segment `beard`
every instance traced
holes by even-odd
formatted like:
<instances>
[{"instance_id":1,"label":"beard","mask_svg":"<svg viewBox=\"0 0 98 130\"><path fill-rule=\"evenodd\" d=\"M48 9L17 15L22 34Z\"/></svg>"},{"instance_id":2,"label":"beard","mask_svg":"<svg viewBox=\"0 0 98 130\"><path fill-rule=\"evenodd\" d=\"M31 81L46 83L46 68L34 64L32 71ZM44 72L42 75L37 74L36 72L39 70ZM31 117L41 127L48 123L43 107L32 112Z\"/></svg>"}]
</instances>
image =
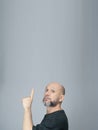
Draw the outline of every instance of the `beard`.
<instances>
[{"instance_id":1,"label":"beard","mask_svg":"<svg viewBox=\"0 0 98 130\"><path fill-rule=\"evenodd\" d=\"M49 101L45 101L45 98L43 98L43 100L44 106L49 107L54 107L59 103L56 101L51 101L49 98Z\"/></svg>"}]
</instances>

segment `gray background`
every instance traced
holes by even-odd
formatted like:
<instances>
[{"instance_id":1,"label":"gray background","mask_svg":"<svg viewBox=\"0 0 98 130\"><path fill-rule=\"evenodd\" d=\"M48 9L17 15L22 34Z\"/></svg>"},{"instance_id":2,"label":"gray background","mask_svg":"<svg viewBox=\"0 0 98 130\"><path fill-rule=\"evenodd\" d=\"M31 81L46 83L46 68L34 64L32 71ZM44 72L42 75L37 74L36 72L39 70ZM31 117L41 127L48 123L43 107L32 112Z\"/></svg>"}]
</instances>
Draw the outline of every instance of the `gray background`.
<instances>
[{"instance_id":1,"label":"gray background","mask_svg":"<svg viewBox=\"0 0 98 130\"><path fill-rule=\"evenodd\" d=\"M33 87L35 90L34 99L32 107L33 117L34 124L40 123L45 113L45 108L42 102L43 94L46 84L52 81L57 81L64 85L66 89L66 94L65 99L63 103L63 107L65 110L69 120L69 130L98 130L98 105L97 101L98 97L98 89L97 84L98 78L98 62L97 57L98 53L97 49L98 45L98 1L96 0L27 0L1 0L0 3L0 130L22 130L23 113L23 109L21 101L22 98L29 95Z\"/></svg>"}]
</instances>

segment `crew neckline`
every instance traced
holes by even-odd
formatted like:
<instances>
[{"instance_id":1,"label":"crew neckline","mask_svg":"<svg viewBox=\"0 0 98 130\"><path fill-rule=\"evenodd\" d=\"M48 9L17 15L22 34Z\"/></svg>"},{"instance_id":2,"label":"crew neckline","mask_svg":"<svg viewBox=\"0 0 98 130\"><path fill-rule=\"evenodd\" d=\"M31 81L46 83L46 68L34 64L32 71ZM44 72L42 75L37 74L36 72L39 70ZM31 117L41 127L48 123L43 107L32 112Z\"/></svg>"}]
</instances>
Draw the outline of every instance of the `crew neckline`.
<instances>
[{"instance_id":1,"label":"crew neckline","mask_svg":"<svg viewBox=\"0 0 98 130\"><path fill-rule=\"evenodd\" d=\"M46 113L45 116L51 115L59 112L64 112L64 110L62 109L60 110L58 110L51 113Z\"/></svg>"}]
</instances>

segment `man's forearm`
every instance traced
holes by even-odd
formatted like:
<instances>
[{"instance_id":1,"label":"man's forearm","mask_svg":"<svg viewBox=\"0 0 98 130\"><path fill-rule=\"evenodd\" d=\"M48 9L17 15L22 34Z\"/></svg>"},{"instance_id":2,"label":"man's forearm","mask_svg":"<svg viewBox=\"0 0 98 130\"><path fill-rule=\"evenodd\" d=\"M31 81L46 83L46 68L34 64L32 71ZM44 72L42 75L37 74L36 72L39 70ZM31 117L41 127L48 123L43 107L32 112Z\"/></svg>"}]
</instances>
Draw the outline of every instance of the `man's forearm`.
<instances>
[{"instance_id":1,"label":"man's forearm","mask_svg":"<svg viewBox=\"0 0 98 130\"><path fill-rule=\"evenodd\" d=\"M24 110L24 114L23 123L23 130L32 130L33 125L32 118L32 114L31 110Z\"/></svg>"}]
</instances>

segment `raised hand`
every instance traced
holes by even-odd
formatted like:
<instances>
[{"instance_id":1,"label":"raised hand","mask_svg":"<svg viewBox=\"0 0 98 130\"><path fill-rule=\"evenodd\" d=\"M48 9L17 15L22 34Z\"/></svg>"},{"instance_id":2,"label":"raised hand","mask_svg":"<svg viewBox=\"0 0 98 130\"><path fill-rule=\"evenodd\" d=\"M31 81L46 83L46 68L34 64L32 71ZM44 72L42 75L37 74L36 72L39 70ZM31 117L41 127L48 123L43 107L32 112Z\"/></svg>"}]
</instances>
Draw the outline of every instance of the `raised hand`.
<instances>
[{"instance_id":1,"label":"raised hand","mask_svg":"<svg viewBox=\"0 0 98 130\"><path fill-rule=\"evenodd\" d=\"M31 94L30 96L22 99L23 106L25 110L27 110L31 109L31 107L33 99L34 93L34 89L32 89Z\"/></svg>"}]
</instances>

